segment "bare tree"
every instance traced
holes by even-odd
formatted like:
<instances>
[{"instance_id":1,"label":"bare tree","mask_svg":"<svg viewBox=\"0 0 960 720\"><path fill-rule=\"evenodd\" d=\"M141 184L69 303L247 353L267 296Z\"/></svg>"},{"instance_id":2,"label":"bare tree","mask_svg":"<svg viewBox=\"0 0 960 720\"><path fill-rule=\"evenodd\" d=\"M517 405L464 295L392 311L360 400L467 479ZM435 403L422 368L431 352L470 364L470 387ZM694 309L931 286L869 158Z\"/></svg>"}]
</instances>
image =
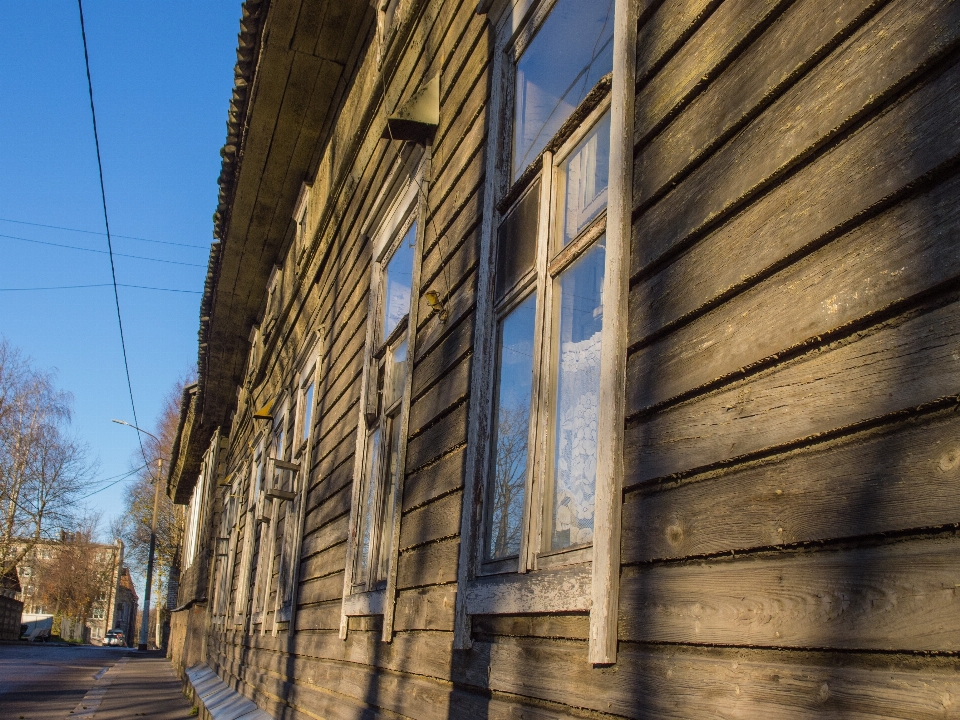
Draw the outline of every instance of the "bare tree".
<instances>
[{"instance_id":1,"label":"bare tree","mask_svg":"<svg viewBox=\"0 0 960 720\"><path fill-rule=\"evenodd\" d=\"M64 532L59 542L52 546L49 560L37 560L33 567L36 589L36 602L46 608L56 616L83 619L91 617L94 606L99 603L101 608L110 598L110 586L114 576L114 555L103 550L103 546L95 542L97 515L81 519L80 528L72 532Z\"/></svg>"},{"instance_id":2,"label":"bare tree","mask_svg":"<svg viewBox=\"0 0 960 720\"><path fill-rule=\"evenodd\" d=\"M0 337L0 510L3 514L0 530L0 577L14 568L41 539L58 537L60 530L72 528L75 500L94 474L95 466L89 461L87 447L66 433L70 422L71 394L56 388L52 372L35 369L27 358Z\"/></svg>"},{"instance_id":3,"label":"bare tree","mask_svg":"<svg viewBox=\"0 0 960 720\"><path fill-rule=\"evenodd\" d=\"M496 452L490 514L492 526L489 551L492 557L503 557L519 552L522 527L522 501L525 485L529 420L529 409L522 405L504 406L500 407L497 421Z\"/></svg>"},{"instance_id":4,"label":"bare tree","mask_svg":"<svg viewBox=\"0 0 960 720\"><path fill-rule=\"evenodd\" d=\"M183 388L194 381L191 373L177 383L166 397L153 433L160 439L159 443L148 436L143 436L144 456L137 452L134 461L138 465L143 464L145 455L147 463L137 474L135 481L127 487L125 498L125 512L114 526L114 533L124 541L131 570L142 576L138 570L146 567L154 498L154 482L161 482L157 519L154 584L158 598L171 566L176 565L183 528L183 512L165 493L165 479L178 426ZM162 477L157 477L156 457L163 458Z\"/></svg>"}]
</instances>

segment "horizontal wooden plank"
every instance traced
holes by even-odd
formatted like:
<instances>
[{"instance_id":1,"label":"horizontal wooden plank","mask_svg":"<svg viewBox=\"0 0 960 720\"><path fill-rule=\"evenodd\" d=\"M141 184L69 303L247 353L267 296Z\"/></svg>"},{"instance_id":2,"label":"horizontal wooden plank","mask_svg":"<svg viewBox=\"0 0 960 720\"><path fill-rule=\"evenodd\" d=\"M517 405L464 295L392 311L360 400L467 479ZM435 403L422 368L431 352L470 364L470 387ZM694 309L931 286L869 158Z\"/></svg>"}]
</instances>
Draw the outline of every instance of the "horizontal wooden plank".
<instances>
[{"instance_id":1,"label":"horizontal wooden plank","mask_svg":"<svg viewBox=\"0 0 960 720\"><path fill-rule=\"evenodd\" d=\"M849 227L849 223L889 197L896 197L912 184L960 154L960 114L948 99L957 92L958 70L953 67L915 91L885 113L873 119L846 140L776 186L771 191L661 271L637 285L631 292L628 337L631 345L714 302L716 298L727 296L804 249L830 238ZM712 272L701 272L707 266Z\"/></svg>"},{"instance_id":2,"label":"horizontal wooden plank","mask_svg":"<svg viewBox=\"0 0 960 720\"><path fill-rule=\"evenodd\" d=\"M736 718L742 720L825 720L909 718L931 720L948 716L955 707L953 698L960 692L960 663L955 659L915 659L908 656L879 657L848 654L841 660L824 654L760 650L740 650L654 646L641 647L621 641L616 665L608 668L588 668L586 643L503 638L493 643L475 643L470 656L476 659L455 678L502 692L551 701L630 718L685 720L692 718Z\"/></svg>"},{"instance_id":3,"label":"horizontal wooden plank","mask_svg":"<svg viewBox=\"0 0 960 720\"><path fill-rule=\"evenodd\" d=\"M634 205L643 205L653 196L658 194L694 161L709 152L779 95L853 31L878 6L874 0L843 0L824 6L813 0L800 0L784 10L782 16L697 96L679 116L646 144L636 158L634 177ZM690 43L700 45L699 34Z\"/></svg>"},{"instance_id":4,"label":"horizontal wooden plank","mask_svg":"<svg viewBox=\"0 0 960 720\"><path fill-rule=\"evenodd\" d=\"M479 256L479 226L483 208L483 185L475 193L471 194L447 227L442 230L433 223L428 223L424 235L424 253L421 272L421 294L431 287L444 294L449 286L455 286L461 277L476 264L476 260ZM473 238L474 246L465 248L468 253L458 258L461 247L469 238ZM451 260L454 264L439 277L443 265Z\"/></svg>"},{"instance_id":5,"label":"horizontal wooden plank","mask_svg":"<svg viewBox=\"0 0 960 720\"><path fill-rule=\"evenodd\" d=\"M665 0L647 20L640 25L637 36L637 57L635 69L635 76L638 83L643 83L653 71L662 66L666 58L671 57L709 16L721 2L706 0Z\"/></svg>"},{"instance_id":6,"label":"horizontal wooden plank","mask_svg":"<svg viewBox=\"0 0 960 720\"><path fill-rule=\"evenodd\" d=\"M459 546L458 537L421 546L400 554L397 578L397 587L401 589L454 582L456 580Z\"/></svg>"},{"instance_id":7,"label":"horizontal wooden plank","mask_svg":"<svg viewBox=\"0 0 960 720\"><path fill-rule=\"evenodd\" d=\"M445 455L437 461L406 477L404 487L403 511L406 512L425 503L438 496L463 486L466 457L465 446L461 446L455 450Z\"/></svg>"},{"instance_id":8,"label":"horizontal wooden plank","mask_svg":"<svg viewBox=\"0 0 960 720\"><path fill-rule=\"evenodd\" d=\"M466 442L467 414L467 404L464 403L440 421L436 423L424 432L408 441L406 455L406 473L413 473L428 463L438 459L443 455Z\"/></svg>"},{"instance_id":9,"label":"horizontal wooden plank","mask_svg":"<svg viewBox=\"0 0 960 720\"><path fill-rule=\"evenodd\" d=\"M422 506L411 512L404 515L401 523L400 548L405 549L431 541L459 535L462 493L458 491Z\"/></svg>"},{"instance_id":10,"label":"horizontal wooden plank","mask_svg":"<svg viewBox=\"0 0 960 720\"><path fill-rule=\"evenodd\" d=\"M316 578L326 577L332 573L343 571L346 561L345 536L342 543L334 545L322 551L305 556L301 561L299 579L304 583Z\"/></svg>"},{"instance_id":11,"label":"horizontal wooden plank","mask_svg":"<svg viewBox=\"0 0 960 720\"><path fill-rule=\"evenodd\" d=\"M856 122L865 112L885 101L907 78L953 47L960 33L960 25L952 21L956 11L952 0L897 0L886 7L806 77L801 80L725 146L692 173L681 184L635 222L631 259L632 277L692 235L717 222L815 148Z\"/></svg>"},{"instance_id":12,"label":"horizontal wooden plank","mask_svg":"<svg viewBox=\"0 0 960 720\"><path fill-rule=\"evenodd\" d=\"M349 511L352 494L352 476L350 481L327 500L316 508L308 511L305 520L305 527L309 530L323 526L332 520L340 517Z\"/></svg>"},{"instance_id":13,"label":"horizontal wooden plank","mask_svg":"<svg viewBox=\"0 0 960 720\"><path fill-rule=\"evenodd\" d=\"M947 237L960 235L960 175L926 193L911 199L859 227L665 337L646 346L629 358L627 368L627 408L630 415L741 371L755 363L832 332L901 301L923 293L960 275L960 255Z\"/></svg>"},{"instance_id":14,"label":"horizontal wooden plank","mask_svg":"<svg viewBox=\"0 0 960 720\"><path fill-rule=\"evenodd\" d=\"M452 406L465 400L469 394L472 362L472 356L468 355L441 377L439 381L412 404L410 410L409 423L410 435L418 432L446 411Z\"/></svg>"},{"instance_id":15,"label":"horizontal wooden plank","mask_svg":"<svg viewBox=\"0 0 960 720\"><path fill-rule=\"evenodd\" d=\"M414 367L412 386L412 398L417 398L451 367L455 365L470 349L472 345L475 326L475 314L469 314L462 321L458 323L442 341Z\"/></svg>"},{"instance_id":16,"label":"horizontal wooden plank","mask_svg":"<svg viewBox=\"0 0 960 720\"><path fill-rule=\"evenodd\" d=\"M955 302L875 329L870 332L812 352L785 365L706 396L672 407L643 422L628 425L625 437L625 487L657 478L708 466L831 431L956 394L960 388L960 316Z\"/></svg>"},{"instance_id":17,"label":"horizontal wooden plank","mask_svg":"<svg viewBox=\"0 0 960 720\"><path fill-rule=\"evenodd\" d=\"M621 580L619 638L631 640L747 646L826 648L897 651L953 651L960 641L960 537L908 540L876 547L722 559L680 566L653 566L624 570Z\"/></svg>"},{"instance_id":18,"label":"horizontal wooden plank","mask_svg":"<svg viewBox=\"0 0 960 720\"><path fill-rule=\"evenodd\" d=\"M478 132L483 132L482 126L486 125L487 104L489 100L490 70L489 58L484 57L485 53L481 50L470 61L459 81L451 85L449 100L443 102L440 119L433 148L434 165L441 171L450 163L456 161L458 148L462 144L473 144L467 135Z\"/></svg>"},{"instance_id":19,"label":"horizontal wooden plank","mask_svg":"<svg viewBox=\"0 0 960 720\"><path fill-rule=\"evenodd\" d=\"M677 52L636 96L634 114L634 143L640 142L668 117L710 82L717 73L717 69L729 63L749 40L767 24L782 13L791 0L724 0ZM773 58L767 58L766 63L771 63Z\"/></svg>"},{"instance_id":20,"label":"horizontal wooden plank","mask_svg":"<svg viewBox=\"0 0 960 720\"><path fill-rule=\"evenodd\" d=\"M493 635L513 637L531 637L586 640L589 636L589 614L585 613L569 614L516 615L478 615L472 617L472 631L475 636Z\"/></svg>"},{"instance_id":21,"label":"horizontal wooden plank","mask_svg":"<svg viewBox=\"0 0 960 720\"><path fill-rule=\"evenodd\" d=\"M399 592L396 602L394 621L394 631L399 632L415 630L453 631L454 610L456 590L456 585L442 585Z\"/></svg>"},{"instance_id":22,"label":"horizontal wooden plank","mask_svg":"<svg viewBox=\"0 0 960 720\"><path fill-rule=\"evenodd\" d=\"M321 552L346 539L348 520L348 514L344 514L318 528L310 528L303 537L301 548L301 558L307 557L317 552Z\"/></svg>"},{"instance_id":23,"label":"horizontal wooden plank","mask_svg":"<svg viewBox=\"0 0 960 720\"><path fill-rule=\"evenodd\" d=\"M622 560L625 564L715 554L797 543L857 537L960 523L960 417L951 410L905 426L900 424L792 453L736 471L719 474L699 481L653 488L650 492L628 493L623 509Z\"/></svg>"},{"instance_id":24,"label":"horizontal wooden plank","mask_svg":"<svg viewBox=\"0 0 960 720\"><path fill-rule=\"evenodd\" d=\"M448 315L445 320L441 320L438 315L431 314L427 315L417 331L417 341L415 357L417 363L428 353L469 313L474 312L476 301L476 290L477 272L474 268L459 286L454 287L452 294L443 305Z\"/></svg>"},{"instance_id":25,"label":"horizontal wooden plank","mask_svg":"<svg viewBox=\"0 0 960 720\"><path fill-rule=\"evenodd\" d=\"M332 600L341 600L343 590L343 570L323 577L306 579L299 583L298 596L298 602L304 605L317 603Z\"/></svg>"}]
</instances>

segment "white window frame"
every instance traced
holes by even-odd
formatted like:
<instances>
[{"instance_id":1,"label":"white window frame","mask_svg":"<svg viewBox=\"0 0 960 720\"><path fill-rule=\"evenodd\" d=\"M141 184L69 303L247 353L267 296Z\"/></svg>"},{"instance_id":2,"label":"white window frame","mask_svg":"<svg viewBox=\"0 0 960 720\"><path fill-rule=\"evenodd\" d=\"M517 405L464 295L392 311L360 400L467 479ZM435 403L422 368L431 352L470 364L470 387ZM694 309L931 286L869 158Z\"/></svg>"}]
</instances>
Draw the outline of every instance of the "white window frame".
<instances>
[{"instance_id":1,"label":"white window frame","mask_svg":"<svg viewBox=\"0 0 960 720\"><path fill-rule=\"evenodd\" d=\"M368 309L364 364L362 378L354 472L340 628L340 637L346 640L349 617L383 615L381 639L386 642L392 641L404 475L413 367L413 359L416 353L416 330L418 319L421 259L425 222L425 204L418 201L429 156L422 161L396 197L372 237L374 259L371 269L371 290ZM411 301L406 329L408 367L395 422L399 422L399 466L401 470L393 490L393 527L389 529L389 548L380 548L381 553L388 552L386 587L358 592L354 577L365 475L367 468L367 443L369 426L365 411L372 392L376 394L371 369L376 363L373 352L383 344L379 340L381 331L380 302L385 267L414 221L417 225L411 285ZM382 529L377 521L373 536L382 537ZM387 414L385 408L376 422Z\"/></svg>"},{"instance_id":2,"label":"white window frame","mask_svg":"<svg viewBox=\"0 0 960 720\"><path fill-rule=\"evenodd\" d=\"M295 230L293 248L294 261L297 267L300 265L308 245L306 241L307 231L308 208L311 191L311 186L303 182L293 213L293 218L295 225Z\"/></svg>"},{"instance_id":3,"label":"white window frame","mask_svg":"<svg viewBox=\"0 0 960 720\"><path fill-rule=\"evenodd\" d=\"M239 579L234 610L234 625L242 626L252 612L250 605L250 591L255 539L258 528L258 517L263 480L266 474L265 443L269 433L265 430L261 430L256 439L250 446L251 450L245 505L244 538Z\"/></svg>"},{"instance_id":4,"label":"white window frame","mask_svg":"<svg viewBox=\"0 0 960 720\"><path fill-rule=\"evenodd\" d=\"M264 329L263 333L264 337L269 336L275 324L276 319L283 305L283 291L282 278L283 272L281 266L274 266L268 279L266 301L264 313L264 317L262 325Z\"/></svg>"},{"instance_id":5,"label":"white window frame","mask_svg":"<svg viewBox=\"0 0 960 720\"><path fill-rule=\"evenodd\" d=\"M269 431L265 436L263 447L264 476L258 499L259 508L257 514L260 525L260 540L255 571L253 603L251 607L251 625L260 625L260 633L264 635L267 631L267 617L269 608L269 599L273 585L273 575L277 527L280 500L276 498L271 499L267 497L267 489L277 486L279 471L270 458L286 459L286 450L289 446L288 427L288 400L282 396L273 403L274 412ZM280 448L275 447L278 430L280 434ZM268 551L267 558L263 557L265 547Z\"/></svg>"},{"instance_id":6,"label":"white window frame","mask_svg":"<svg viewBox=\"0 0 960 720\"><path fill-rule=\"evenodd\" d=\"M278 634L280 622L293 623L294 619L299 578L300 555L304 528L312 452L312 427L316 420L315 412L318 398L317 386L321 362L316 334L310 333L313 340L309 346L308 357L297 377L295 420L291 442L293 460L300 465L296 471L285 470L295 475L291 478L294 495L285 515L283 539L281 549L281 565L278 575L278 585L274 610L273 636ZM312 386L313 392L309 399L307 392ZM304 427L308 409L310 419Z\"/></svg>"},{"instance_id":7,"label":"white window frame","mask_svg":"<svg viewBox=\"0 0 960 720\"><path fill-rule=\"evenodd\" d=\"M503 196L504 180L513 185L511 162L492 152L488 155L478 286L475 370L472 382L468 435L471 445L466 470L453 647L463 650L471 646L471 616L475 614L511 614L590 611L589 661L596 665L616 662L619 583L623 428L633 143L634 73L636 22L634 2L615 1L612 86L608 96L611 128L606 229L605 277L602 297L604 321L601 333L600 398L593 547L573 553L569 563L541 569L522 551L519 572L485 575L478 573L484 535L482 502L477 502L488 476L494 386L497 367L496 318L493 311L495 274L492 262L500 216L496 208ZM513 130L512 103L513 63L509 51L526 32L531 17L540 23L553 1L518 0L494 3L490 14L496 37L491 98L491 138L505 139ZM547 175L554 163L548 151L543 157L539 229L546 228L551 207ZM545 242L539 237L537 264L545 263L540 247ZM562 150L575 146L576 138L570 137ZM524 515L538 518L539 508ZM512 147L509 139L499 146ZM529 488L524 502L531 502Z\"/></svg>"},{"instance_id":8,"label":"white window frame","mask_svg":"<svg viewBox=\"0 0 960 720\"><path fill-rule=\"evenodd\" d=\"M240 513L242 480L246 473L246 466L228 477L229 482L224 485L224 495L222 504L221 531L217 541L218 574L214 604L214 616L222 619L227 616L229 609L229 600L232 593L232 583L238 545L238 528ZM222 551L222 543L226 543L226 552Z\"/></svg>"}]
</instances>

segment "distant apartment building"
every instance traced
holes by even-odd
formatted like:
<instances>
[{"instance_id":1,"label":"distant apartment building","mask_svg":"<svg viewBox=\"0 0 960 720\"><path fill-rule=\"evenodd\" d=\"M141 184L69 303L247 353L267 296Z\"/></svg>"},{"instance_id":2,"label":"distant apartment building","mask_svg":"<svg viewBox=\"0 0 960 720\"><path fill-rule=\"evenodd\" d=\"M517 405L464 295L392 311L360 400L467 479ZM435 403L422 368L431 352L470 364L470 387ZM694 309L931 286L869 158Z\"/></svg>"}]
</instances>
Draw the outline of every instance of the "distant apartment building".
<instances>
[{"instance_id":1,"label":"distant apartment building","mask_svg":"<svg viewBox=\"0 0 960 720\"><path fill-rule=\"evenodd\" d=\"M17 599L23 602L23 613L52 614L55 619L54 629L66 640L99 644L108 629L122 629L129 643L134 633L138 598L129 569L124 563L124 544L118 539L111 544L87 542L64 532L59 540L43 540L28 552L17 568L20 588Z\"/></svg>"}]
</instances>

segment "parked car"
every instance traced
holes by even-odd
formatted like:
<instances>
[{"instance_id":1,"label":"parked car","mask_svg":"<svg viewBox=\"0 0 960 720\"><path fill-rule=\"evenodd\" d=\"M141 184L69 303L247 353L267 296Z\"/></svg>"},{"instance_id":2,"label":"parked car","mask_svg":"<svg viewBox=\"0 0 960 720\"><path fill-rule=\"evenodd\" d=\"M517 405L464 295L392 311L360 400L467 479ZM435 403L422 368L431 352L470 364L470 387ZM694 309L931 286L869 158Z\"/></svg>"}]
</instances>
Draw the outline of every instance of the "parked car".
<instances>
[{"instance_id":1,"label":"parked car","mask_svg":"<svg viewBox=\"0 0 960 720\"><path fill-rule=\"evenodd\" d=\"M126 646L126 640L123 631L115 629L107 632L104 637L102 644L105 646Z\"/></svg>"}]
</instances>

